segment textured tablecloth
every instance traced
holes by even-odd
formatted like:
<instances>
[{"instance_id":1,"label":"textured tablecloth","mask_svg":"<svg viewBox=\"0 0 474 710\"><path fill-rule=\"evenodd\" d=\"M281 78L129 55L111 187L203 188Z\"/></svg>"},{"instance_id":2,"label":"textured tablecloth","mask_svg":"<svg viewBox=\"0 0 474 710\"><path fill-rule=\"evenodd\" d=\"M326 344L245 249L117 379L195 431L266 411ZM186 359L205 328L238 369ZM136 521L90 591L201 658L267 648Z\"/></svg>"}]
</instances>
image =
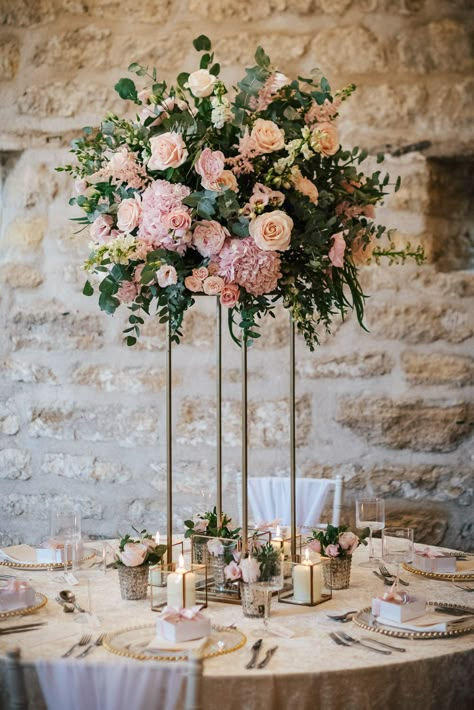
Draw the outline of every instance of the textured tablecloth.
<instances>
[{"instance_id":1,"label":"textured tablecloth","mask_svg":"<svg viewBox=\"0 0 474 710\"><path fill-rule=\"evenodd\" d=\"M373 595L381 591L381 584L370 570L358 566L368 553L360 547L353 559L351 585L348 590L334 591L332 601L312 608L301 608L273 602L272 622L292 630L295 635L290 639L265 639L264 648L277 644L279 649L265 670L244 670L254 638L249 637L246 646L237 652L204 661L204 710L379 710L462 710L473 707L474 634L439 640L418 640L392 639L373 633L375 638L406 647L407 652L383 656L360 647L344 648L335 645L328 635L331 630L343 630L358 638L371 634L351 624L340 625L326 618L327 612L361 608L369 605ZM44 630L18 635L0 636L0 656L9 648L21 646L24 661L33 662L40 658L58 658L86 629L75 621L75 615L64 614L54 598L60 588L51 572L30 573L37 589L48 596L49 604L34 617L49 621ZM102 631L111 631L133 625L156 621L156 614L150 611L149 601L125 601L121 599L116 570L111 570L92 586L94 609L101 623L100 628L91 631L94 637ZM456 589L450 582L434 581L404 572L403 576L410 582L410 590L421 593L429 600L474 605L474 595ZM247 635L262 622L245 619L239 606L211 603L208 612L218 624L236 624ZM97 647L88 660L100 664L130 664L136 667L144 662L123 659ZM29 689L35 710L45 708L34 667L28 670ZM75 588L79 600L87 604L84 588ZM119 707L115 710L134 710Z\"/></svg>"}]
</instances>

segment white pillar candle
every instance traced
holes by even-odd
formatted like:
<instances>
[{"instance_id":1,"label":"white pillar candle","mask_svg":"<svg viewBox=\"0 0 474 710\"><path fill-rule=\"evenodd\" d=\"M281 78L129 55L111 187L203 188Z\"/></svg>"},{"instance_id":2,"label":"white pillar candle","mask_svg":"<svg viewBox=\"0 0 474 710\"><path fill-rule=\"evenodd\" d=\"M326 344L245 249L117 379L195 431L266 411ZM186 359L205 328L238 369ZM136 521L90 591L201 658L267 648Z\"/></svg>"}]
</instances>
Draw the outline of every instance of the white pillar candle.
<instances>
[{"instance_id":1,"label":"white pillar candle","mask_svg":"<svg viewBox=\"0 0 474 710\"><path fill-rule=\"evenodd\" d=\"M184 565L184 558L182 553L179 558L179 565L175 572L167 575L167 605L173 607L179 608L184 607L189 608L195 605L196 598L195 593L195 574L187 571Z\"/></svg>"},{"instance_id":2,"label":"white pillar candle","mask_svg":"<svg viewBox=\"0 0 474 710\"><path fill-rule=\"evenodd\" d=\"M276 525L275 536L271 538L271 543L275 550L276 550L280 553L283 553L285 557L289 556L291 553L291 541L284 541L281 535L280 526Z\"/></svg>"},{"instance_id":3,"label":"white pillar candle","mask_svg":"<svg viewBox=\"0 0 474 710\"><path fill-rule=\"evenodd\" d=\"M309 553L307 549L305 552L305 558L301 564L293 566L293 594L296 601L307 603L311 603L311 578L313 589L313 602L321 601L321 574L320 565L315 565L309 558Z\"/></svg>"}]
</instances>

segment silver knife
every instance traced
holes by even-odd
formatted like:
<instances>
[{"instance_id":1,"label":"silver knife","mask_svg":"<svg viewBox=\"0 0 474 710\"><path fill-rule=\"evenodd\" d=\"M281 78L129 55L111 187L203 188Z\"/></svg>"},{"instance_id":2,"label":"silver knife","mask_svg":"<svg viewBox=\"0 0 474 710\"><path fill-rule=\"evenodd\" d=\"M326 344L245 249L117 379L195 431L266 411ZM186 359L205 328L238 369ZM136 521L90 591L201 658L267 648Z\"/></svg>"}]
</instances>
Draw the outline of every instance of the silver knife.
<instances>
[{"instance_id":1,"label":"silver knife","mask_svg":"<svg viewBox=\"0 0 474 710\"><path fill-rule=\"evenodd\" d=\"M268 650L264 658L257 666L258 669L263 669L268 663L278 648L278 646L276 646Z\"/></svg>"},{"instance_id":2,"label":"silver knife","mask_svg":"<svg viewBox=\"0 0 474 710\"><path fill-rule=\"evenodd\" d=\"M4 633L23 629L39 627L47 624L47 622L31 622L26 624L22 624L4 627L0 627L0 634Z\"/></svg>"},{"instance_id":3,"label":"silver knife","mask_svg":"<svg viewBox=\"0 0 474 710\"><path fill-rule=\"evenodd\" d=\"M369 641L376 644L388 649L400 652L406 652L406 649L401 647L391 645L383 642L371 637L362 637L362 640Z\"/></svg>"},{"instance_id":4,"label":"silver knife","mask_svg":"<svg viewBox=\"0 0 474 710\"><path fill-rule=\"evenodd\" d=\"M251 669L255 667L257 658L262 644L263 643L263 639L258 639L253 645L251 649L252 653L252 655L251 659L247 664L245 667L247 669Z\"/></svg>"},{"instance_id":5,"label":"silver knife","mask_svg":"<svg viewBox=\"0 0 474 710\"><path fill-rule=\"evenodd\" d=\"M434 610L435 612L445 614L457 616L461 617L462 616L466 616L473 615L474 613L473 611L469 611L458 608L453 608L453 609L442 607L435 607Z\"/></svg>"}]
</instances>

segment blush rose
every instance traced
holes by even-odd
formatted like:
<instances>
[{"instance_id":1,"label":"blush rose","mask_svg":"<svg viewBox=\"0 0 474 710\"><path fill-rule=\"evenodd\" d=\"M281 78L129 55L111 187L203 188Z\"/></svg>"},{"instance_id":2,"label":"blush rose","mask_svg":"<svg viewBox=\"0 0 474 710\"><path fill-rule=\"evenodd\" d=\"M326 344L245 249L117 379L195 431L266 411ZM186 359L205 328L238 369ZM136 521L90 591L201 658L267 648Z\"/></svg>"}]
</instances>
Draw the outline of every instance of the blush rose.
<instances>
[{"instance_id":1,"label":"blush rose","mask_svg":"<svg viewBox=\"0 0 474 710\"><path fill-rule=\"evenodd\" d=\"M284 251L289 248L293 226L293 221L287 214L280 210L274 210L274 211L262 214L251 220L249 227L249 232L258 247L264 251Z\"/></svg>"},{"instance_id":2,"label":"blush rose","mask_svg":"<svg viewBox=\"0 0 474 710\"><path fill-rule=\"evenodd\" d=\"M200 69L190 74L186 86L196 98L201 98L209 96L213 93L216 78L210 72L205 69Z\"/></svg>"},{"instance_id":3,"label":"blush rose","mask_svg":"<svg viewBox=\"0 0 474 710\"><path fill-rule=\"evenodd\" d=\"M205 257L210 257L218 254L221 250L226 238L230 236L228 230L215 220L202 220L195 228L193 234L193 243L199 253Z\"/></svg>"},{"instance_id":4,"label":"blush rose","mask_svg":"<svg viewBox=\"0 0 474 710\"><path fill-rule=\"evenodd\" d=\"M181 134L174 132L167 132L150 139L151 155L148 161L148 168L151 170L166 170L169 168L176 168L184 163L188 155L187 149Z\"/></svg>"},{"instance_id":5,"label":"blush rose","mask_svg":"<svg viewBox=\"0 0 474 710\"><path fill-rule=\"evenodd\" d=\"M256 120L251 133L251 138L258 152L265 154L280 150L284 147L285 141L284 132L279 128L277 124L272 121L259 118Z\"/></svg>"},{"instance_id":6,"label":"blush rose","mask_svg":"<svg viewBox=\"0 0 474 710\"><path fill-rule=\"evenodd\" d=\"M136 195L135 197L123 200L120 204L117 213L117 225L120 230L126 233L132 232L139 224L142 210L141 203L141 199L139 195Z\"/></svg>"}]
</instances>

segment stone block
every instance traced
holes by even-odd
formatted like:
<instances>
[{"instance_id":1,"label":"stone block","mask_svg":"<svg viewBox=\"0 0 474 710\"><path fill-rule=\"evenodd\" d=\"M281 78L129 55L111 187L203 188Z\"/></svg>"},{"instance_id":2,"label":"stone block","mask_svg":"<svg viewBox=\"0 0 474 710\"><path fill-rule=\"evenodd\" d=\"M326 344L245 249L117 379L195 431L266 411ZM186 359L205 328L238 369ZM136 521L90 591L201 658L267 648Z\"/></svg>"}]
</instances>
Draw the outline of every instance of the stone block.
<instances>
[{"instance_id":1,"label":"stone block","mask_svg":"<svg viewBox=\"0 0 474 710\"><path fill-rule=\"evenodd\" d=\"M41 469L44 474L52 474L61 478L97 483L125 483L131 479L131 473L129 469L122 464L116 461L101 461L93 456L77 456L60 453L51 453L44 456L43 463Z\"/></svg>"},{"instance_id":2,"label":"stone block","mask_svg":"<svg viewBox=\"0 0 474 710\"><path fill-rule=\"evenodd\" d=\"M34 267L27 264L17 263L8 263L0 266L0 281L11 288L18 288L35 289L43 283L43 276L41 272Z\"/></svg>"},{"instance_id":3,"label":"stone block","mask_svg":"<svg viewBox=\"0 0 474 710\"><path fill-rule=\"evenodd\" d=\"M398 53L401 64L405 70L422 73L429 72L468 72L472 64L472 58L468 26L451 18L447 17L431 22L424 26L414 28L400 34L398 40Z\"/></svg>"},{"instance_id":4,"label":"stone block","mask_svg":"<svg viewBox=\"0 0 474 710\"><path fill-rule=\"evenodd\" d=\"M0 362L0 377L8 381L23 383L57 384L57 378L50 368L32 363L16 361L11 359Z\"/></svg>"},{"instance_id":5,"label":"stone block","mask_svg":"<svg viewBox=\"0 0 474 710\"><path fill-rule=\"evenodd\" d=\"M17 449L0 449L0 479L27 480L31 478L31 456L29 452L25 450Z\"/></svg>"},{"instance_id":6,"label":"stone block","mask_svg":"<svg viewBox=\"0 0 474 710\"><path fill-rule=\"evenodd\" d=\"M367 440L370 444L395 449L410 449L416 451L445 452L454 451L472 430L474 410L468 402L462 401L428 400L405 398L395 400L388 397L371 396L347 397L340 398L336 420Z\"/></svg>"},{"instance_id":7,"label":"stone block","mask_svg":"<svg viewBox=\"0 0 474 710\"><path fill-rule=\"evenodd\" d=\"M356 353L349 355L307 359L297 362L297 372L298 376L312 379L325 377L334 378L345 377L349 378L368 377L372 377L384 375L390 372L393 366L393 361L386 353L376 352L374 353Z\"/></svg>"},{"instance_id":8,"label":"stone block","mask_svg":"<svg viewBox=\"0 0 474 710\"><path fill-rule=\"evenodd\" d=\"M390 520L390 524L396 527L410 527L414 528L414 535L415 539L418 543L434 545L439 545L443 543L447 534L450 521L450 517L448 511L441 505L432 505L425 503L412 505L408 507L406 501L401 505L397 502L388 504L387 510Z\"/></svg>"},{"instance_id":9,"label":"stone block","mask_svg":"<svg viewBox=\"0 0 474 710\"><path fill-rule=\"evenodd\" d=\"M0 513L9 517L25 516L32 520L48 520L50 507L53 506L59 509L63 506L73 504L80 506L82 517L84 519L89 519L100 520L103 516L103 505L97 500L92 498L80 496L75 496L71 498L66 495L44 494L37 495L33 494L29 495L23 494L12 493L0 497Z\"/></svg>"},{"instance_id":10,"label":"stone block","mask_svg":"<svg viewBox=\"0 0 474 710\"><path fill-rule=\"evenodd\" d=\"M113 368L99 365L77 366L72 373L72 381L76 384L85 385L108 392L118 391L131 393L154 392L163 391L166 385L165 368L164 363L162 368L131 367L124 369ZM173 374L173 385L177 386L181 381L180 374Z\"/></svg>"},{"instance_id":11,"label":"stone block","mask_svg":"<svg viewBox=\"0 0 474 710\"><path fill-rule=\"evenodd\" d=\"M60 188L65 181L65 177L59 177L59 173L54 172L53 166L37 159L34 151L25 151L12 169L8 171L5 183L5 199L9 206L17 209L20 214L25 210L35 209L41 213L40 219L45 215L51 203L58 195Z\"/></svg>"},{"instance_id":12,"label":"stone block","mask_svg":"<svg viewBox=\"0 0 474 710\"><path fill-rule=\"evenodd\" d=\"M51 0L36 0L32 2L29 0L0 0L0 25L2 24L23 27L27 27L45 22L53 19L54 13Z\"/></svg>"},{"instance_id":13,"label":"stone block","mask_svg":"<svg viewBox=\"0 0 474 710\"><path fill-rule=\"evenodd\" d=\"M8 225L4 241L5 249L17 252L26 252L31 253L38 252L41 246L44 237L47 224L47 220L43 217L37 217L37 218L26 220L19 219L14 221Z\"/></svg>"},{"instance_id":14,"label":"stone block","mask_svg":"<svg viewBox=\"0 0 474 710\"><path fill-rule=\"evenodd\" d=\"M138 4L126 4L121 9L120 18L127 23L144 23L148 25L152 24L160 26L168 19L173 9L173 0L144 0ZM94 0L94 3L87 3L83 11L94 16L116 20L117 16L117 6L115 0Z\"/></svg>"},{"instance_id":15,"label":"stone block","mask_svg":"<svg viewBox=\"0 0 474 710\"><path fill-rule=\"evenodd\" d=\"M61 440L80 440L92 442L100 442L111 441L115 442L121 447L130 447L152 445L157 443L159 414L154 408L150 407L143 409L132 408L128 409L118 409L113 406L98 406L81 408L72 404L68 404L60 406L44 407L33 406L29 412L29 422L28 431L30 436L34 438L51 438Z\"/></svg>"},{"instance_id":16,"label":"stone block","mask_svg":"<svg viewBox=\"0 0 474 710\"><path fill-rule=\"evenodd\" d=\"M103 324L103 318L99 315L90 315L85 312L71 312L64 306L55 301L38 301L34 307L26 307L13 311L7 323L7 328L11 342L16 350L38 347L46 351L98 348L102 348Z\"/></svg>"},{"instance_id":17,"label":"stone block","mask_svg":"<svg viewBox=\"0 0 474 710\"><path fill-rule=\"evenodd\" d=\"M284 71L288 65L292 65L306 53L311 37L310 35L300 34L291 36L278 34L265 34L258 37L258 44L262 46L271 59L273 63ZM223 37L217 40L215 50L223 66L249 66L253 64L256 46L256 37L244 32L240 32L231 36Z\"/></svg>"},{"instance_id":18,"label":"stone block","mask_svg":"<svg viewBox=\"0 0 474 710\"><path fill-rule=\"evenodd\" d=\"M18 40L13 37L4 37L0 42L0 80L3 81L10 80L14 78L17 72L20 60L20 48Z\"/></svg>"},{"instance_id":19,"label":"stone block","mask_svg":"<svg viewBox=\"0 0 474 710\"><path fill-rule=\"evenodd\" d=\"M471 337L474 333L474 325L472 313L467 310L450 305L422 302L416 304L394 305L390 304L375 306L371 305L367 307L367 326L374 335L393 340L402 340L409 343L429 343L441 340L451 343L460 343Z\"/></svg>"},{"instance_id":20,"label":"stone block","mask_svg":"<svg viewBox=\"0 0 474 710\"><path fill-rule=\"evenodd\" d=\"M83 27L77 27L58 34L48 35L47 39L41 42L36 46L32 61L37 68L44 65L55 66L60 65L65 71L74 72L82 68L93 69L103 68L108 65L111 42L111 30L103 29L93 25L88 25Z\"/></svg>"},{"instance_id":21,"label":"stone block","mask_svg":"<svg viewBox=\"0 0 474 710\"><path fill-rule=\"evenodd\" d=\"M359 74L364 73L383 72L387 66L386 51L380 39L362 25L352 24L344 27L339 25L329 29L325 29L318 33L312 41L311 50L311 55L318 66L326 73ZM363 46L364 51L360 51Z\"/></svg>"},{"instance_id":22,"label":"stone block","mask_svg":"<svg viewBox=\"0 0 474 710\"><path fill-rule=\"evenodd\" d=\"M169 35L163 34L157 36L154 32L150 37L134 35L116 38L112 47L110 56L112 65L123 67L124 63L123 57L130 57L130 61L134 61L143 65L157 68L160 77L164 76L174 83L178 73L182 71L182 67L195 34L186 30L176 28Z\"/></svg>"},{"instance_id":23,"label":"stone block","mask_svg":"<svg viewBox=\"0 0 474 710\"><path fill-rule=\"evenodd\" d=\"M9 436L15 436L20 430L20 423L17 415L13 408L13 402L6 400L8 401L0 401L0 433Z\"/></svg>"},{"instance_id":24,"label":"stone block","mask_svg":"<svg viewBox=\"0 0 474 710\"><path fill-rule=\"evenodd\" d=\"M411 351L402 352L401 360L407 380L412 384L419 385L448 385L452 387L469 385L474 384L474 359L468 356L452 355L445 353L427 353Z\"/></svg>"},{"instance_id":25,"label":"stone block","mask_svg":"<svg viewBox=\"0 0 474 710\"><path fill-rule=\"evenodd\" d=\"M123 102L111 88L90 81L84 82L75 80L64 82L60 81L50 82L43 84L34 84L26 89L16 102L19 114L40 119L51 117L60 118L77 118L78 125L82 125L81 116L101 116L107 111L123 111Z\"/></svg>"}]
</instances>

